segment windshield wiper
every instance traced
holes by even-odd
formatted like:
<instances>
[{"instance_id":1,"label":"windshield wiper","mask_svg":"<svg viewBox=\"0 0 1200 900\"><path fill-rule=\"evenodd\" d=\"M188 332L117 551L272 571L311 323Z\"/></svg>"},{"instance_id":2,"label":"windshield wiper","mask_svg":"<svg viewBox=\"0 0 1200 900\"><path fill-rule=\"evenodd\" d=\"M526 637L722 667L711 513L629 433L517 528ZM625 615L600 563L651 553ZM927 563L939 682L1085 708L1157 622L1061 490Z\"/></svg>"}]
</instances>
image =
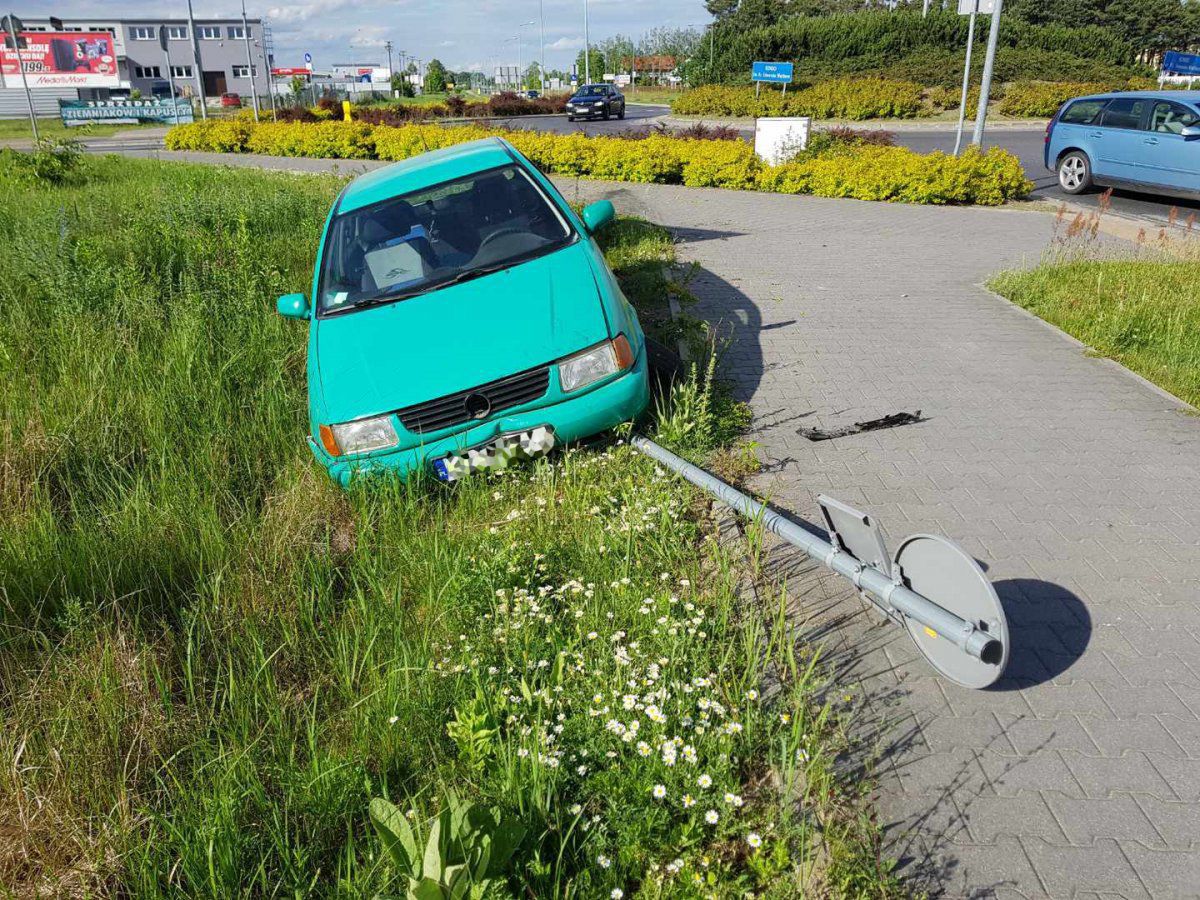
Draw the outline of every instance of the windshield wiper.
<instances>
[{"instance_id":1,"label":"windshield wiper","mask_svg":"<svg viewBox=\"0 0 1200 900\"><path fill-rule=\"evenodd\" d=\"M510 260L499 264L467 270L459 273L451 279L439 283L438 286L452 285L467 281L503 270L512 266L514 262Z\"/></svg>"},{"instance_id":2,"label":"windshield wiper","mask_svg":"<svg viewBox=\"0 0 1200 900\"><path fill-rule=\"evenodd\" d=\"M467 281L511 267L515 263L510 260L490 267L482 267L461 272L451 278L423 283L408 290L394 292L363 298L353 303L328 310L326 314L336 314L353 310L358 310L410 298L433 290Z\"/></svg>"}]
</instances>

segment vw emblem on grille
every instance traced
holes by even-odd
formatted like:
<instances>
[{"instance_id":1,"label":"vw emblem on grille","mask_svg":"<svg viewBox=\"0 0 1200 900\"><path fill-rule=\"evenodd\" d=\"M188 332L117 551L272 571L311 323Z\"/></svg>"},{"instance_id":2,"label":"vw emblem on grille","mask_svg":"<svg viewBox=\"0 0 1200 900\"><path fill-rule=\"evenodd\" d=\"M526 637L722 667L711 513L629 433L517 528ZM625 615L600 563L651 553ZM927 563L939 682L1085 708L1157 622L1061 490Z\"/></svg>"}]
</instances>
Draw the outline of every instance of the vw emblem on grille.
<instances>
[{"instance_id":1,"label":"vw emblem on grille","mask_svg":"<svg viewBox=\"0 0 1200 900\"><path fill-rule=\"evenodd\" d=\"M464 401L464 410L471 418L478 419L484 419L492 410L491 401L484 395L478 392L469 394Z\"/></svg>"}]
</instances>

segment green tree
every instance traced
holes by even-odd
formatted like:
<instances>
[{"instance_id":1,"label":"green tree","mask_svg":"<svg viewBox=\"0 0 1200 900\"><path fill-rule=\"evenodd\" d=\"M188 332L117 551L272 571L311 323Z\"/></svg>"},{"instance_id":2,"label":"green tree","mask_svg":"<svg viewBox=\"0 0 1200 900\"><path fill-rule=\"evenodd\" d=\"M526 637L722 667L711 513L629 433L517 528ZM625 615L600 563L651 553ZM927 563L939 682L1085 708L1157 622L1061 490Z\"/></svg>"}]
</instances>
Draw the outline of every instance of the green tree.
<instances>
[{"instance_id":1,"label":"green tree","mask_svg":"<svg viewBox=\"0 0 1200 900\"><path fill-rule=\"evenodd\" d=\"M302 96L307 86L307 80L304 76L298 75L294 75L290 82L290 90L294 98L294 102L299 103Z\"/></svg>"},{"instance_id":2,"label":"green tree","mask_svg":"<svg viewBox=\"0 0 1200 900\"><path fill-rule=\"evenodd\" d=\"M413 87L407 73L394 72L391 77L390 82L392 90L397 93L402 97L411 97L414 93Z\"/></svg>"},{"instance_id":3,"label":"green tree","mask_svg":"<svg viewBox=\"0 0 1200 900\"><path fill-rule=\"evenodd\" d=\"M605 71L605 59L602 51L593 46L590 51L588 59L590 67L590 77L593 82L599 81ZM585 76L584 54L581 50L577 56L576 64L579 81L583 83Z\"/></svg>"},{"instance_id":4,"label":"green tree","mask_svg":"<svg viewBox=\"0 0 1200 900\"><path fill-rule=\"evenodd\" d=\"M427 64L424 81L424 90L428 93L439 93L446 91L447 77L447 69L441 61L435 58Z\"/></svg>"},{"instance_id":5,"label":"green tree","mask_svg":"<svg viewBox=\"0 0 1200 900\"><path fill-rule=\"evenodd\" d=\"M524 74L523 82L526 89L531 90L537 90L541 88L541 72L540 65L536 61L529 64Z\"/></svg>"}]
</instances>

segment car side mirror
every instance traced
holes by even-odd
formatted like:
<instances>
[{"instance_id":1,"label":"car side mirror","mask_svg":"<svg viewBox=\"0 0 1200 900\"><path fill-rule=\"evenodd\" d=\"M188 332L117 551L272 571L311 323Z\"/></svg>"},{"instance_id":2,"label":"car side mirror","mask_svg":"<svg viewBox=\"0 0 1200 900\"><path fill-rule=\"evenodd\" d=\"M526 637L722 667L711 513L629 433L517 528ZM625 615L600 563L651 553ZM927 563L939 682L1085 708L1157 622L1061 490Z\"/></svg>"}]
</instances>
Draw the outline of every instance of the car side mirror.
<instances>
[{"instance_id":1,"label":"car side mirror","mask_svg":"<svg viewBox=\"0 0 1200 900\"><path fill-rule=\"evenodd\" d=\"M595 233L615 219L615 210L612 203L607 200L601 200L585 206L582 212L583 222L590 233Z\"/></svg>"},{"instance_id":2,"label":"car side mirror","mask_svg":"<svg viewBox=\"0 0 1200 900\"><path fill-rule=\"evenodd\" d=\"M1200 124L1196 124L1194 125L1186 126L1182 129L1181 134L1184 138L1191 139L1200 138Z\"/></svg>"},{"instance_id":3,"label":"car side mirror","mask_svg":"<svg viewBox=\"0 0 1200 900\"><path fill-rule=\"evenodd\" d=\"M290 293L281 296L277 299L276 308L278 313L285 318L303 319L308 318L310 311L309 303L304 293Z\"/></svg>"}]
</instances>

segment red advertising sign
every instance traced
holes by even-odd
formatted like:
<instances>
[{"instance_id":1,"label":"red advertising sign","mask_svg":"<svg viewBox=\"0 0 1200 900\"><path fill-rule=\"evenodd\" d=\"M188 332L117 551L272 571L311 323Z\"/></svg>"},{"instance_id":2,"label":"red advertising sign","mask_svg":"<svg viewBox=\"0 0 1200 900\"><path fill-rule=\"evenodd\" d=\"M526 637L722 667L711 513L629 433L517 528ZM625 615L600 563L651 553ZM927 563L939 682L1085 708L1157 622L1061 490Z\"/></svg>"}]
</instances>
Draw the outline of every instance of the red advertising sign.
<instances>
[{"instance_id":1,"label":"red advertising sign","mask_svg":"<svg viewBox=\"0 0 1200 900\"><path fill-rule=\"evenodd\" d=\"M274 76L307 76L311 74L310 70L305 67L273 67L270 73Z\"/></svg>"},{"instance_id":2,"label":"red advertising sign","mask_svg":"<svg viewBox=\"0 0 1200 900\"><path fill-rule=\"evenodd\" d=\"M17 51L0 45L0 70L4 77L4 86L8 88L22 88L20 73L23 67L29 87L115 87L120 85L113 35L107 32L24 32L21 36L25 39L26 47Z\"/></svg>"}]
</instances>

